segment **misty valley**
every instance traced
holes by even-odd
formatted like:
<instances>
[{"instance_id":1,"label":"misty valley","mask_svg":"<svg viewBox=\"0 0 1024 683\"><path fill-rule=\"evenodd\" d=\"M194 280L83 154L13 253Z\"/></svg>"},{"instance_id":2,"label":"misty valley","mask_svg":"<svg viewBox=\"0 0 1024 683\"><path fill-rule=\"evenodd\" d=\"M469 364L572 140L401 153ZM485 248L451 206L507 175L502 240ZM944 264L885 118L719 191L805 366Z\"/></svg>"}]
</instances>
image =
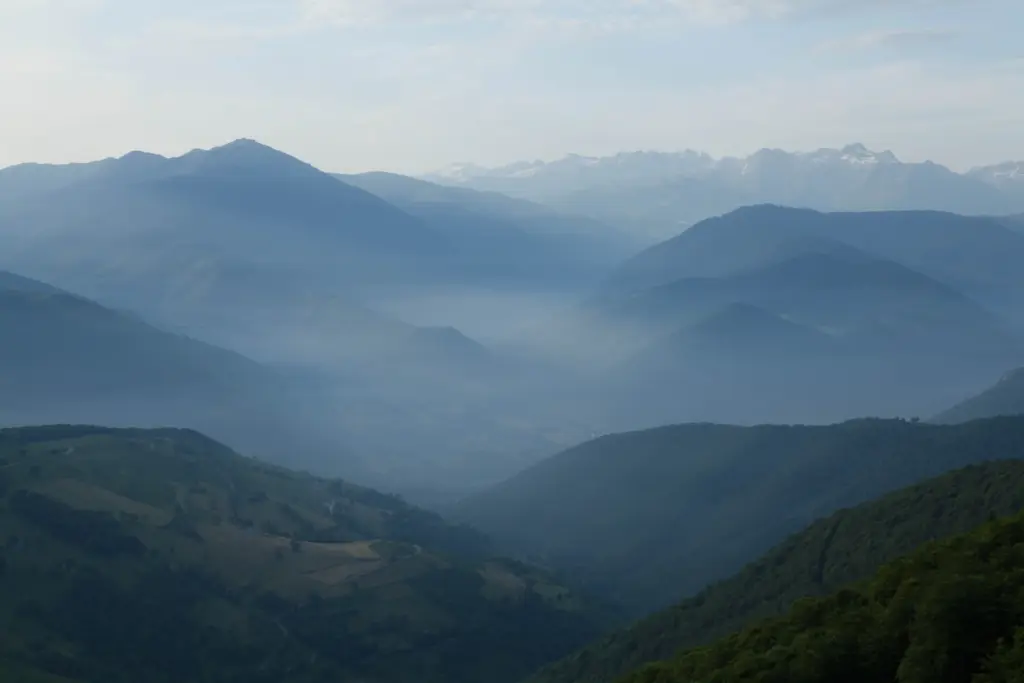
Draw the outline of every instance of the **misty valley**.
<instances>
[{"instance_id":1,"label":"misty valley","mask_svg":"<svg viewBox=\"0 0 1024 683\"><path fill-rule=\"evenodd\" d=\"M647 152L486 167L462 165L415 177L393 173L335 174L249 138L172 157L140 151L87 163L14 165L0 170L0 649L0 680L30 683L691 683L757 681L768 683L1018 683L1024 679L1024 260L1024 175L1013 161L961 172L857 145L808 152L760 151L746 158Z\"/></svg>"}]
</instances>

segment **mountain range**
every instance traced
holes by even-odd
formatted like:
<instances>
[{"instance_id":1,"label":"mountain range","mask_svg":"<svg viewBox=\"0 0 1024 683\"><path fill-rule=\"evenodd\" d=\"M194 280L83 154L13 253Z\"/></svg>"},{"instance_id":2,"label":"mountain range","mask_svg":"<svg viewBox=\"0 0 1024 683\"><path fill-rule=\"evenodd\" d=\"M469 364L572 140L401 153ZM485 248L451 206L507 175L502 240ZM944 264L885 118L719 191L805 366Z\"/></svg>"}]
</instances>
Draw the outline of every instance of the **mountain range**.
<instances>
[{"instance_id":1,"label":"mountain range","mask_svg":"<svg viewBox=\"0 0 1024 683\"><path fill-rule=\"evenodd\" d=\"M17 272L41 279L111 306L144 312L157 322L245 350L243 341L283 326L292 328L292 337L310 336L314 332L296 330L296 311L314 308L317 317L345 307L345 292L376 279L415 281L450 271L451 245L426 225L375 196L344 184L303 162L247 139L210 150L198 150L174 159L139 152L81 167L12 167L0 176L2 194L13 194L0 211L5 263Z\"/></svg>"},{"instance_id":2,"label":"mountain range","mask_svg":"<svg viewBox=\"0 0 1024 683\"><path fill-rule=\"evenodd\" d=\"M540 204L492 192L479 192L463 188L451 187L396 174L378 172L352 175L335 174L339 180L378 196L421 220L451 241L482 278L495 278L504 275L510 279L521 278L538 288L553 288L603 276L607 270L645 245L643 239L580 215L557 212Z\"/></svg>"},{"instance_id":3,"label":"mountain range","mask_svg":"<svg viewBox=\"0 0 1024 683\"><path fill-rule=\"evenodd\" d=\"M571 156L552 162L520 162L497 168L460 165L424 176L432 181L542 201L553 207L578 213L663 239L694 223L748 204L773 203L831 211L938 210L971 215L1006 214L1024 210L1024 181L1020 162L1009 162L958 173L933 162L903 163L890 151L875 152L858 143L841 148L792 153L777 149L762 149L746 158L728 157L719 159L691 150L679 153L636 152L604 157Z\"/></svg>"},{"instance_id":4,"label":"mountain range","mask_svg":"<svg viewBox=\"0 0 1024 683\"><path fill-rule=\"evenodd\" d=\"M650 247L650 235L518 197L387 174L332 175L250 139L173 158L138 152L89 164L17 166L0 171L0 265L149 326L243 355L286 383L287 391L254 388L239 394L302 415L302 430L325 441L299 449L317 471L344 474L439 505L479 490L591 436L690 421L823 424L861 417L932 416L978 392L1024 361L1024 234L1014 217L969 217L934 211L824 212L758 204L710 218ZM700 180L739 166L692 154L624 156L604 171L624 189L651 168ZM908 166L856 146L808 155L765 154L751 161L750 169L774 164L859 169ZM566 182L588 182L589 169L608 165L577 160L560 171ZM36 413L38 421L103 421L104 412L69 415ZM142 424L186 424L157 410L138 418ZM204 421L199 426L239 447L232 434ZM287 449L260 438L262 453ZM522 178L544 177L549 171L531 167ZM782 183L768 175L747 185Z\"/></svg>"},{"instance_id":5,"label":"mountain range","mask_svg":"<svg viewBox=\"0 0 1024 683\"><path fill-rule=\"evenodd\" d=\"M760 204L709 219L624 261L585 302L534 330L532 342L548 353L600 368L604 405L596 408L609 432L687 421L738 423L827 423L863 416L931 416L975 393L1024 360L1024 281L1017 265L1024 256L1024 235L1007 227L1002 220L932 212L827 213Z\"/></svg>"},{"instance_id":6,"label":"mountain range","mask_svg":"<svg viewBox=\"0 0 1024 683\"><path fill-rule=\"evenodd\" d=\"M492 207L487 235L435 218L427 220L296 159L251 140L171 158L140 152L88 164L60 166L24 165L0 170L0 266L138 317L162 329L236 351L263 364L306 379L305 391L318 392L317 413L326 413L396 487L429 477L434 485L448 481L433 459L417 470L410 458L465 458L482 431L489 451L514 459L505 466L497 458L467 460L465 479L509 475L524 454L539 454L569 443L539 434L532 414L519 399L483 414L479 395L506 375L520 382L531 375L443 321L414 326L375 306L381 292L423 295L453 287L534 291L588 286L624 252L622 246L601 246L610 232L588 219L563 218L549 210L514 201L506 220ZM545 257L549 279L535 281L537 256L555 241L563 246ZM487 252L516 267L504 272L483 257ZM408 469L407 480L395 483L394 473ZM566 235L556 239L548 233L559 225ZM328 458L320 469L339 471ZM463 423L477 425L468 438ZM555 432L558 421L540 427Z\"/></svg>"},{"instance_id":7,"label":"mountain range","mask_svg":"<svg viewBox=\"0 0 1024 683\"><path fill-rule=\"evenodd\" d=\"M0 361L0 630L0 679L46 683L404 681L574 683L716 680L967 682L976 672L1011 671L1020 651L1020 519L997 522L949 543L914 549L1024 508L1024 277L1024 232L1018 163L956 173L935 164L908 164L860 145L801 154L766 149L746 159L716 159L694 152L569 159L420 179L385 173L333 175L250 139L170 158L142 152L85 164L0 169ZM379 488L444 510L450 522ZM625 615L642 619L602 639Z\"/></svg>"}]
</instances>

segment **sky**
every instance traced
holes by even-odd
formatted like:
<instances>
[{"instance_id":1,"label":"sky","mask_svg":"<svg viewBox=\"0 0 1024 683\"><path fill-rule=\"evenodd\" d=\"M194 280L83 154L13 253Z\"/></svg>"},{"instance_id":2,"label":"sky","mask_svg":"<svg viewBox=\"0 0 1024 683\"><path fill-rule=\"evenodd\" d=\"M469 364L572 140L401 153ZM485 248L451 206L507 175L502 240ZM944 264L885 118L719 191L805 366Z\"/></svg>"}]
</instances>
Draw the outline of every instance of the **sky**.
<instances>
[{"instance_id":1,"label":"sky","mask_svg":"<svg viewBox=\"0 0 1024 683\"><path fill-rule=\"evenodd\" d=\"M422 172L461 162L495 165L525 159L555 159L570 153L605 155L622 151L695 149L717 155L746 155L762 147L804 150L861 142L874 149L890 149L906 161L933 160L958 169L1024 157L1024 3L1020 0L174 0L0 0L0 167L27 161L61 163L117 156L137 148L170 156L248 136L328 170Z\"/></svg>"}]
</instances>

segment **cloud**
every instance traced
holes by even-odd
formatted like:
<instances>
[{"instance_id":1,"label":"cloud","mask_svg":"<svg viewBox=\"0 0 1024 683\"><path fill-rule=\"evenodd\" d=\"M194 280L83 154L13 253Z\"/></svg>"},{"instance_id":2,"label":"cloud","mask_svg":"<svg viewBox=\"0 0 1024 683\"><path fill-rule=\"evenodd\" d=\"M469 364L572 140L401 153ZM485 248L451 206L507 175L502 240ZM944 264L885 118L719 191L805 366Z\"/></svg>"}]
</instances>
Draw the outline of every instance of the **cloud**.
<instances>
[{"instance_id":1,"label":"cloud","mask_svg":"<svg viewBox=\"0 0 1024 683\"><path fill-rule=\"evenodd\" d=\"M429 25L440 26L486 21L506 32L516 32L521 39L536 39L547 35L562 38L592 37L618 33L698 27L722 26L751 21L823 16L846 12L941 6L965 0L291 0L274 6L280 10L260 18L256 12L235 12L233 16L179 16L164 10L165 17L149 25L137 36L139 40L176 41L183 43L221 43L271 40L335 29ZM61 5L96 5L106 0L0 0L30 7L55 7Z\"/></svg>"},{"instance_id":2,"label":"cloud","mask_svg":"<svg viewBox=\"0 0 1024 683\"><path fill-rule=\"evenodd\" d=\"M301 18L307 23L345 26L388 21L444 21L517 15L524 16L547 11L552 5L581 4L570 0L569 4L563 0L552 3L546 3L539 0L378 0L372 3L361 0L298 0Z\"/></svg>"},{"instance_id":3,"label":"cloud","mask_svg":"<svg viewBox=\"0 0 1024 683\"><path fill-rule=\"evenodd\" d=\"M817 50L823 52L834 52L876 50L909 51L945 45L956 39L957 32L949 29L933 28L921 29L876 30L833 40L826 41L818 45Z\"/></svg>"},{"instance_id":4,"label":"cloud","mask_svg":"<svg viewBox=\"0 0 1024 683\"><path fill-rule=\"evenodd\" d=\"M924 9L961 4L967 0L636 0L642 4L659 4L676 9L689 19L717 23L730 23L748 20L824 16L862 12L876 12L885 10ZM988 0L975 0L980 5Z\"/></svg>"},{"instance_id":5,"label":"cloud","mask_svg":"<svg viewBox=\"0 0 1024 683\"><path fill-rule=\"evenodd\" d=\"M346 26L384 22L445 22L477 19L588 20L619 24L626 18L644 17L665 20L679 20L696 24L729 24L748 20L823 15L856 11L909 8L926 8L952 4L964 0L372 0L297 0L300 14L306 23L323 25Z\"/></svg>"}]
</instances>

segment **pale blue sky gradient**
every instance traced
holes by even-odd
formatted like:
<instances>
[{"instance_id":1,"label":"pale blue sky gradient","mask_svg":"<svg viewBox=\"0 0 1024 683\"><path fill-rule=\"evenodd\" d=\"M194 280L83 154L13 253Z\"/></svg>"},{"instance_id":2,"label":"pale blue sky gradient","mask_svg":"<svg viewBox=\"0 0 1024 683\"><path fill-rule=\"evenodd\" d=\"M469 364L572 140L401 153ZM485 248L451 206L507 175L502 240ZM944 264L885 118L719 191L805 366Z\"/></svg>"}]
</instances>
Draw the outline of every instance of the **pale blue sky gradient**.
<instances>
[{"instance_id":1,"label":"pale blue sky gradient","mask_svg":"<svg viewBox=\"0 0 1024 683\"><path fill-rule=\"evenodd\" d=\"M802 150L860 141L874 148L889 148L907 160L931 159L958 168L1024 157L1024 1L1003 0L174 0L0 0L0 166L26 161L82 161L143 149L171 155L244 137L254 137L332 171L383 169L414 173L464 161L490 164L576 153L597 155L640 149L697 149L717 155L746 154L765 146Z\"/></svg>"}]
</instances>

